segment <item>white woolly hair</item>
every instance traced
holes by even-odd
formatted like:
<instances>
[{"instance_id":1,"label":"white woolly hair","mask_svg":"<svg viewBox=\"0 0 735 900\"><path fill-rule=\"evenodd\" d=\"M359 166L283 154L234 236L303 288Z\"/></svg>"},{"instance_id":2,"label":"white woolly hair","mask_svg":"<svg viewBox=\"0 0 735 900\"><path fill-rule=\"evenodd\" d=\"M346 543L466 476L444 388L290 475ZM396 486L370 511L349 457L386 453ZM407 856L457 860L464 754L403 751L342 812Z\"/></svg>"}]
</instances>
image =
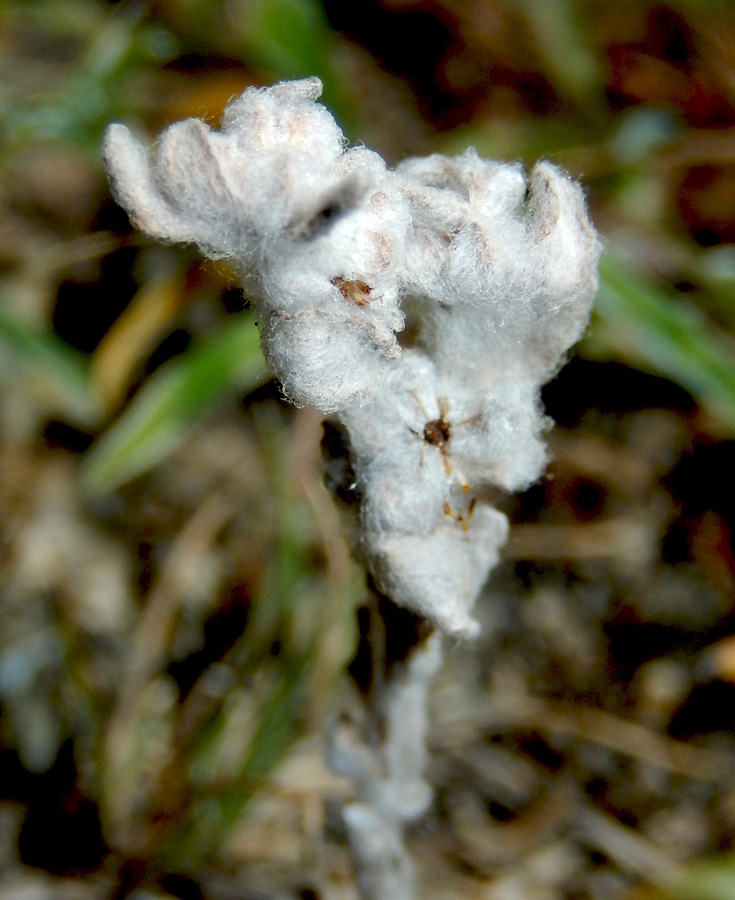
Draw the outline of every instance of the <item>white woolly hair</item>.
<instances>
[{"instance_id":1,"label":"white woolly hair","mask_svg":"<svg viewBox=\"0 0 735 900\"><path fill-rule=\"evenodd\" d=\"M547 458L541 435L550 425L540 406L540 388L555 372L586 326L597 283L599 241L587 217L582 192L559 168L541 161L527 177L520 165L482 160L472 148L456 158L407 159L391 172L377 154L363 147L349 148L331 115L318 101L322 83L311 77L266 88L249 88L226 108L219 132L193 118L169 127L149 153L121 124L109 126L104 155L114 194L140 228L157 239L197 243L208 256L232 258L249 292L261 325L263 349L288 398L336 417L347 428L362 505L356 545L382 591L451 634L470 635L477 630L470 611L507 535L506 519L486 503L489 486L518 491L540 476Z\"/></svg>"}]
</instances>

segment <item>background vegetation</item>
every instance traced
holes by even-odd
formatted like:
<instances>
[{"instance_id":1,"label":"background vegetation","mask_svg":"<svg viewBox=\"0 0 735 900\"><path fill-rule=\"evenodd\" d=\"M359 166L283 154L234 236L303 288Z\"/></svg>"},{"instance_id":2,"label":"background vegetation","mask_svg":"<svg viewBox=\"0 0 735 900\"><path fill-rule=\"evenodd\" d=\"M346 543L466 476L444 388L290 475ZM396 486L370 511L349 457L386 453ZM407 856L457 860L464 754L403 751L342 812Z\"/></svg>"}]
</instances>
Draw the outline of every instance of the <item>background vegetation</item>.
<instances>
[{"instance_id":1,"label":"background vegetation","mask_svg":"<svg viewBox=\"0 0 735 900\"><path fill-rule=\"evenodd\" d=\"M109 196L100 161L101 132L116 118L152 134L171 121L196 114L215 124L225 103L246 86L317 73L325 82L324 99L351 138L375 147L390 160L475 145L484 156L529 161L548 156L585 181L592 217L607 241L594 325L572 361L544 393L548 412L557 420L550 476L521 497L502 500L514 524L506 556L481 605L482 639L454 650L437 689L432 766L438 801L412 838L427 898L735 898L735 581L735 14L726 0L604 3L600 0L216 0L106 3L101 0L5 0L0 12L0 895L122 896L132 891L190 899L355 898L354 876L337 812L350 787L323 768L320 738L332 714L351 699L344 671L354 651L363 576L350 560L336 512L321 484L318 415L284 406L261 358L253 320L227 266L202 262L193 249L154 246L134 231Z\"/></svg>"}]
</instances>

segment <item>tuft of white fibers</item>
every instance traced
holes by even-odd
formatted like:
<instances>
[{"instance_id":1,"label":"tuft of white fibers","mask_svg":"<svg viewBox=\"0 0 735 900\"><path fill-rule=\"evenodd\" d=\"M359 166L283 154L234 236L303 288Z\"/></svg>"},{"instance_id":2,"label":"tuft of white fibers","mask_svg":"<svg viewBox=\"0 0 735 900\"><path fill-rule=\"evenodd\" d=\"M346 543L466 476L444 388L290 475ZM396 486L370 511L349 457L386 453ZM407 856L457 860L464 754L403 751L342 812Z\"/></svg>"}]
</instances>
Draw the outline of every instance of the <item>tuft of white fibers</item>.
<instances>
[{"instance_id":1,"label":"tuft of white fibers","mask_svg":"<svg viewBox=\"0 0 735 900\"><path fill-rule=\"evenodd\" d=\"M449 516L428 532L410 534L375 532L364 535L364 550L377 584L381 591L434 622L445 633L459 637L474 637L480 628L470 614L471 608L489 573L498 561L499 549L507 538L508 526L506 516L491 507L482 504L475 511L467 530ZM468 514L466 508L455 515Z\"/></svg>"},{"instance_id":2,"label":"tuft of white fibers","mask_svg":"<svg viewBox=\"0 0 735 900\"><path fill-rule=\"evenodd\" d=\"M108 128L104 155L114 195L139 227L157 239L197 243L208 256L232 259L258 315L264 352L290 400L334 416L347 428L361 509L355 547L369 567L381 591L450 634L468 636L477 632L471 609L508 533L505 518L488 504L494 489L519 490L540 476L547 459L542 434L551 425L541 409L540 388L559 368L567 351L585 329L597 284L599 241L587 217L581 188L556 166L541 161L527 177L520 165L482 160L472 148L454 159L441 156L406 160L390 172L377 154L363 147L350 148L329 112L317 102L322 83L309 78L265 88L249 88L226 108L219 131L194 118L170 126L149 152L122 124Z\"/></svg>"}]
</instances>

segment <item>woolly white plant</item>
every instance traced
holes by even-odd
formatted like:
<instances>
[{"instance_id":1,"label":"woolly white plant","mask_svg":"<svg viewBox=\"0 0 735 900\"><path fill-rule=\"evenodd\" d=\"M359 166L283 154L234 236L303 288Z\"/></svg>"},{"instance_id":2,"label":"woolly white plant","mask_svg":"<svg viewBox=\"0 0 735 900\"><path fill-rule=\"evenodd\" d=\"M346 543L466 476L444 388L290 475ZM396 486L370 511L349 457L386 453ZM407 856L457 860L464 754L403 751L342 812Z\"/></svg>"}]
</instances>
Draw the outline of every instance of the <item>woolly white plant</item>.
<instances>
[{"instance_id":1,"label":"woolly white plant","mask_svg":"<svg viewBox=\"0 0 735 900\"><path fill-rule=\"evenodd\" d=\"M597 238L586 216L581 191L560 169L542 161L527 178L521 166L481 160L472 149L457 158L408 159L391 172L377 154L361 146L350 148L329 112L318 103L321 81L309 78L264 89L249 88L226 108L219 132L194 118L168 127L151 154L119 123L108 129L104 154L115 196L141 230L163 240L197 243L208 257L232 259L258 315L265 353L290 400L337 417L347 428L362 505L357 547L381 590L397 603L420 613L448 634L471 635L477 630L470 611L506 537L506 519L486 502L494 488L521 490L540 475L547 460L541 434L549 426L540 408L539 390L585 327L596 286Z\"/></svg>"},{"instance_id":2,"label":"woolly white plant","mask_svg":"<svg viewBox=\"0 0 735 900\"><path fill-rule=\"evenodd\" d=\"M595 291L599 242L587 218L581 190L559 169L543 161L527 177L520 165L482 161L472 149L452 160L441 156L407 160L391 171L377 154L361 146L349 148L329 112L317 102L322 83L310 78L262 89L249 88L226 108L219 132L194 118L168 127L150 153L122 124L109 127L104 154L114 193L140 229L162 240L197 243L208 257L231 259L256 310L264 351L288 398L300 405L312 405L344 425L361 508L354 543L382 593L448 635L469 636L477 632L472 607L507 535L507 521L490 503L497 489L520 490L540 476L547 458L541 435L550 424L541 411L539 391L585 328ZM439 633L412 648L375 699L375 726L356 739L350 727L336 728L329 747L333 766L355 779L360 799L345 810L365 898L411 897L412 871L402 843L402 824L423 812L431 795L423 779L428 684L441 659Z\"/></svg>"}]
</instances>

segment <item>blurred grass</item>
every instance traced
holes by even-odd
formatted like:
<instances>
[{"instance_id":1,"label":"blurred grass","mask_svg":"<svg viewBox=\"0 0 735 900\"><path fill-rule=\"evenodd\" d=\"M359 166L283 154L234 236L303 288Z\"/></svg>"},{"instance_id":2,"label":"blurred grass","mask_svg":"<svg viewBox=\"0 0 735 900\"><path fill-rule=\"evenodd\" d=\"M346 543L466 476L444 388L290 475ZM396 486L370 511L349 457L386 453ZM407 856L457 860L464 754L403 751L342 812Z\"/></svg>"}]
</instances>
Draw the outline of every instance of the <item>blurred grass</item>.
<instances>
[{"instance_id":1,"label":"blurred grass","mask_svg":"<svg viewBox=\"0 0 735 900\"><path fill-rule=\"evenodd\" d=\"M727 433L735 433L735 337L717 331L705 314L686 299L660 289L653 280L636 272L618 256L608 253L601 263L600 270L601 283L595 306L595 322L591 335L586 342L585 350L598 357L623 359L636 366L666 377L684 387Z\"/></svg>"},{"instance_id":2,"label":"blurred grass","mask_svg":"<svg viewBox=\"0 0 735 900\"><path fill-rule=\"evenodd\" d=\"M49 328L41 331L3 309L0 297L0 372L7 379L20 377L35 385L34 391L44 398L50 409L54 409L76 421L94 422L99 413L100 405L90 381L88 360L63 342Z\"/></svg>"},{"instance_id":3,"label":"blurred grass","mask_svg":"<svg viewBox=\"0 0 735 900\"><path fill-rule=\"evenodd\" d=\"M735 856L731 853L723 853L721 856L700 861L681 872L673 880L673 884L667 895L675 900L735 900Z\"/></svg>"},{"instance_id":4,"label":"blurred grass","mask_svg":"<svg viewBox=\"0 0 735 900\"><path fill-rule=\"evenodd\" d=\"M51 49L67 43L77 47L75 57L65 73L42 86L38 84L30 96L19 91L8 59L5 63L3 85L0 89L0 113L3 123L1 160L7 161L8 155L19 152L29 143L54 142L68 143L81 148L99 165L99 147L103 131L109 122L133 111L135 106L130 93L132 76L151 65L167 61L176 46L168 32L144 22L142 6L124 3L113 12L90 0L77 0L73 3L45 0L35 3L13 2L4 4L3 25L7 30L19 32L19 42L34 33L49 43Z\"/></svg>"},{"instance_id":5,"label":"blurred grass","mask_svg":"<svg viewBox=\"0 0 735 900\"><path fill-rule=\"evenodd\" d=\"M85 461L83 483L92 492L106 492L147 471L164 460L183 442L192 428L200 426L225 398L252 391L270 377L260 350L259 333L251 314L245 313L221 326L204 344L167 363L149 379L131 404L89 453Z\"/></svg>"}]
</instances>

